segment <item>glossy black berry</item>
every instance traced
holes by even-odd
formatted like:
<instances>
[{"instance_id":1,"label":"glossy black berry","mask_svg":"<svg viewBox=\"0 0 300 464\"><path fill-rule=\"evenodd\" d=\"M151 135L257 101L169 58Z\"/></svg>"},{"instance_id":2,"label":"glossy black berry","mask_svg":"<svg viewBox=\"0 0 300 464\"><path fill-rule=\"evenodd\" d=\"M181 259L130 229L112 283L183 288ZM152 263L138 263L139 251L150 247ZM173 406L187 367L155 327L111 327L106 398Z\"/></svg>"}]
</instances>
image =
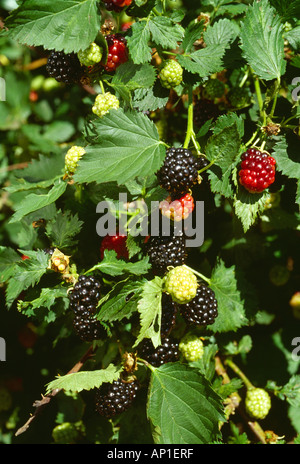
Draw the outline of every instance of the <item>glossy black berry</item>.
<instances>
[{"instance_id":1,"label":"glossy black berry","mask_svg":"<svg viewBox=\"0 0 300 464\"><path fill-rule=\"evenodd\" d=\"M103 384L100 388L96 390L95 397L95 407L97 412L101 415L109 419L127 410L131 405L136 396L137 392L139 388L139 384L137 380L127 381L120 379L111 383L107 383Z\"/></svg>"},{"instance_id":2,"label":"glossy black berry","mask_svg":"<svg viewBox=\"0 0 300 464\"><path fill-rule=\"evenodd\" d=\"M79 278L73 289L69 294L70 308L73 312L74 316L73 324L74 330L81 340L86 341L92 341L101 338L105 333L103 328L99 321L94 317L97 309L97 304L100 297L100 289L101 285L99 281L92 276L88 277L83 275L79 277Z\"/></svg>"},{"instance_id":3,"label":"glossy black berry","mask_svg":"<svg viewBox=\"0 0 300 464\"><path fill-rule=\"evenodd\" d=\"M177 199L179 194L181 196L189 192L189 191L198 180L198 175L196 159L188 149L180 148L169 148L167 151L164 163L160 169L156 174L160 186L169 192L173 199Z\"/></svg>"},{"instance_id":4,"label":"glossy black berry","mask_svg":"<svg viewBox=\"0 0 300 464\"><path fill-rule=\"evenodd\" d=\"M67 84L78 83L83 74L83 71L77 55L73 53L66 54L62 51L52 51L49 56L47 62L46 68L49 75L54 78L59 82L62 82Z\"/></svg>"},{"instance_id":5,"label":"glossy black berry","mask_svg":"<svg viewBox=\"0 0 300 464\"><path fill-rule=\"evenodd\" d=\"M146 245L146 253L148 254L150 263L151 263L153 272L158 275L164 275L167 270L168 266L176 266L184 264L186 257L186 252L185 239L183 235L179 235L173 236L154 236L150 237Z\"/></svg>"},{"instance_id":6,"label":"glossy black berry","mask_svg":"<svg viewBox=\"0 0 300 464\"><path fill-rule=\"evenodd\" d=\"M161 328L161 336L164 338L168 336L173 328L174 328L176 321L176 317L178 310L178 306L172 299L169 294L163 293L162 296L162 305Z\"/></svg>"},{"instance_id":7,"label":"glossy black berry","mask_svg":"<svg viewBox=\"0 0 300 464\"><path fill-rule=\"evenodd\" d=\"M162 343L155 349L151 339L145 339L138 351L140 357L148 362L155 367L158 367L169 362L176 362L179 358L180 353L178 346L178 342L169 337L164 337L166 338L162 338Z\"/></svg>"},{"instance_id":8,"label":"glossy black berry","mask_svg":"<svg viewBox=\"0 0 300 464\"><path fill-rule=\"evenodd\" d=\"M212 324L215 320L218 315L218 304L216 299L215 294L211 288L204 284L198 285L196 296L189 302L185 304L180 306L181 314L188 324L193 325L200 325L204 326Z\"/></svg>"}]
</instances>

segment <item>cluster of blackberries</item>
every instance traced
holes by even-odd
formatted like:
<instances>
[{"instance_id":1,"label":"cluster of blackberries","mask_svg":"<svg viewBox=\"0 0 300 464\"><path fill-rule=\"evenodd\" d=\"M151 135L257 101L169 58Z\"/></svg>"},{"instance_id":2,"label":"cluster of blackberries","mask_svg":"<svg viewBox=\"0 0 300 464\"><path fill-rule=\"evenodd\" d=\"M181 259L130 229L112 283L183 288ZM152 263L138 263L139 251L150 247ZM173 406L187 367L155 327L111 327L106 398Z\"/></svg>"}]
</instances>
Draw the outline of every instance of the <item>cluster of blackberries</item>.
<instances>
[{"instance_id":1,"label":"cluster of blackberries","mask_svg":"<svg viewBox=\"0 0 300 464\"><path fill-rule=\"evenodd\" d=\"M186 242L185 238L183 234L179 235L163 236L151 236L147 242L145 246L145 250L149 258L150 264L151 262L153 272L157 275L163 276L166 272L169 266L178 266L185 263L186 255Z\"/></svg>"},{"instance_id":2,"label":"cluster of blackberries","mask_svg":"<svg viewBox=\"0 0 300 464\"><path fill-rule=\"evenodd\" d=\"M99 281L92 276L89 277L81 275L71 291L69 293L70 308L74 314L73 326L76 334L78 335L81 340L90 342L102 338L105 332L101 324L95 317L98 302L100 298L100 289L101 285Z\"/></svg>"},{"instance_id":3,"label":"cluster of blackberries","mask_svg":"<svg viewBox=\"0 0 300 464\"><path fill-rule=\"evenodd\" d=\"M137 392L139 388L139 383L136 379L130 380L125 380L121 378L111 383L106 383L102 384L100 388L96 389L95 398L95 403L96 411L101 415L109 419L127 410L131 405L136 396Z\"/></svg>"}]
</instances>

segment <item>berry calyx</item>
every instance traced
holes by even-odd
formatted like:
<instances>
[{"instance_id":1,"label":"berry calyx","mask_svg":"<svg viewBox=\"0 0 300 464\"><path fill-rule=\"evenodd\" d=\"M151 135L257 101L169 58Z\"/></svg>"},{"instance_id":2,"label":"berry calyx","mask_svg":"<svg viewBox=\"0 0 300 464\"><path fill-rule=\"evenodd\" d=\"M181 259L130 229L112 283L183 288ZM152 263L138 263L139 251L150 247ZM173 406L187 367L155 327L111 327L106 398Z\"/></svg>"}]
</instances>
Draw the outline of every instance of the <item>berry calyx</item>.
<instances>
[{"instance_id":1,"label":"berry calyx","mask_svg":"<svg viewBox=\"0 0 300 464\"><path fill-rule=\"evenodd\" d=\"M225 90L225 86L223 82L217 79L210 79L206 84L204 90L205 97L211 100L213 100L216 98L221 98L224 94Z\"/></svg>"},{"instance_id":2,"label":"berry calyx","mask_svg":"<svg viewBox=\"0 0 300 464\"><path fill-rule=\"evenodd\" d=\"M275 159L266 153L254 148L251 148L242 154L241 159L242 160L239 172L239 182L251 193L261 193L271 185L275 180L275 167L276 163Z\"/></svg>"},{"instance_id":3,"label":"berry calyx","mask_svg":"<svg viewBox=\"0 0 300 464\"><path fill-rule=\"evenodd\" d=\"M199 180L198 174L197 163L196 159L188 149L182 148L171 148L167 150L165 159L163 164L159 171L156 174L159 183L161 187L168 191L173 199L186 194Z\"/></svg>"},{"instance_id":4,"label":"berry calyx","mask_svg":"<svg viewBox=\"0 0 300 464\"><path fill-rule=\"evenodd\" d=\"M94 104L92 108L93 113L100 117L102 117L106 114L112 109L118 109L119 107L119 101L117 97L109 92L105 92L107 93L97 95Z\"/></svg>"},{"instance_id":5,"label":"berry calyx","mask_svg":"<svg viewBox=\"0 0 300 464\"><path fill-rule=\"evenodd\" d=\"M101 324L95 317L97 306L100 296L101 283L92 276L81 275L71 291L70 291L68 295L70 303L70 308L73 312L74 316L73 325L76 335L83 341L93 341L101 338L105 332Z\"/></svg>"},{"instance_id":6,"label":"berry calyx","mask_svg":"<svg viewBox=\"0 0 300 464\"><path fill-rule=\"evenodd\" d=\"M158 275L164 275L170 266L174 266L175 267L184 264L186 258L186 254L185 239L182 235L177 235L175 236L151 236L148 240L145 247L146 252L149 257L149 262L151 263L153 272Z\"/></svg>"},{"instance_id":7,"label":"berry calyx","mask_svg":"<svg viewBox=\"0 0 300 464\"><path fill-rule=\"evenodd\" d=\"M164 287L164 291L168 293L171 296L172 300L182 305L187 303L193 299L196 295L198 286L197 278L193 272L188 268L184 266L177 266L168 272L165 278Z\"/></svg>"},{"instance_id":8,"label":"berry calyx","mask_svg":"<svg viewBox=\"0 0 300 464\"><path fill-rule=\"evenodd\" d=\"M167 217L172 220L176 222L180 221L187 218L194 210L194 200L191 194L186 194L178 200L171 200L171 197L168 197L165 201L160 202L159 207L163 216Z\"/></svg>"},{"instance_id":9,"label":"berry calyx","mask_svg":"<svg viewBox=\"0 0 300 464\"><path fill-rule=\"evenodd\" d=\"M181 340L179 344L179 349L184 359L189 362L193 362L198 360L201 359L204 353L204 347L201 338L193 334L189 333L188 332Z\"/></svg>"},{"instance_id":10,"label":"berry calyx","mask_svg":"<svg viewBox=\"0 0 300 464\"><path fill-rule=\"evenodd\" d=\"M128 55L127 42L125 38L122 34L116 33L118 34L112 34L105 37L107 42L108 50L107 62L105 63L104 67L107 72L111 72L115 71L120 64L125 63L128 59Z\"/></svg>"},{"instance_id":11,"label":"berry calyx","mask_svg":"<svg viewBox=\"0 0 300 464\"><path fill-rule=\"evenodd\" d=\"M245 403L245 407L246 411L252 418L259 419L264 419L268 414L271 408L271 399L267 391L261 388L253 388L248 389L246 394Z\"/></svg>"},{"instance_id":12,"label":"berry calyx","mask_svg":"<svg viewBox=\"0 0 300 464\"><path fill-rule=\"evenodd\" d=\"M103 384L100 388L96 390L95 399L95 406L96 412L105 417L109 419L129 409L131 406L139 388L139 382L135 379L128 381L122 379L118 379L110 384L108 383Z\"/></svg>"},{"instance_id":13,"label":"berry calyx","mask_svg":"<svg viewBox=\"0 0 300 464\"><path fill-rule=\"evenodd\" d=\"M163 337L161 345L155 348L151 340L147 339L142 343L140 349L138 350L139 356L148 362L155 367L158 367L164 364L177 361L179 358L178 342L169 337Z\"/></svg>"},{"instance_id":14,"label":"berry calyx","mask_svg":"<svg viewBox=\"0 0 300 464\"><path fill-rule=\"evenodd\" d=\"M128 250L126 245L127 239L127 235L117 234L112 236L108 235L104 237L101 243L100 250L100 256L102 260L104 257L104 251L107 250L112 250L116 251L118 259L123 258L128 259L129 255Z\"/></svg>"},{"instance_id":15,"label":"berry calyx","mask_svg":"<svg viewBox=\"0 0 300 464\"><path fill-rule=\"evenodd\" d=\"M54 78L59 82L70 84L79 82L83 74L83 71L77 55L73 53L66 54L62 51L52 51L49 56L47 62L46 68L49 75Z\"/></svg>"},{"instance_id":16,"label":"berry calyx","mask_svg":"<svg viewBox=\"0 0 300 464\"><path fill-rule=\"evenodd\" d=\"M65 173L68 177L74 174L78 165L79 160L80 160L85 153L85 149L83 147L77 146L72 146L67 152L65 156Z\"/></svg>"},{"instance_id":17,"label":"berry calyx","mask_svg":"<svg viewBox=\"0 0 300 464\"><path fill-rule=\"evenodd\" d=\"M77 54L79 60L82 65L89 67L89 66L93 66L101 61L103 54L103 49L98 45L94 42L92 42L87 49L84 50L80 50Z\"/></svg>"},{"instance_id":18,"label":"berry calyx","mask_svg":"<svg viewBox=\"0 0 300 464\"><path fill-rule=\"evenodd\" d=\"M161 85L166 88L169 89L173 88L177 86L182 82L183 70L180 64L175 60L170 59L166 61L161 70L159 75L160 79Z\"/></svg>"},{"instance_id":19,"label":"berry calyx","mask_svg":"<svg viewBox=\"0 0 300 464\"><path fill-rule=\"evenodd\" d=\"M211 325L214 321L218 315L218 304L216 299L215 294L211 288L204 284L200 284L197 289L195 297L185 305L181 306L181 313L186 322L190 325L204 326Z\"/></svg>"}]
</instances>

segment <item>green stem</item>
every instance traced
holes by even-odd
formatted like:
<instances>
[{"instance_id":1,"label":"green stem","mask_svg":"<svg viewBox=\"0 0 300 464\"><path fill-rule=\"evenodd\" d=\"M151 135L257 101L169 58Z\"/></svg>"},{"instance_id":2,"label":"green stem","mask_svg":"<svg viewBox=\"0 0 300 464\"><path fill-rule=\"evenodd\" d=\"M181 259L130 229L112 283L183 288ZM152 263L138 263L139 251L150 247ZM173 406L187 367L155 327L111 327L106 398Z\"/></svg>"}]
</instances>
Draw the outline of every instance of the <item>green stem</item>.
<instances>
[{"instance_id":1,"label":"green stem","mask_svg":"<svg viewBox=\"0 0 300 464\"><path fill-rule=\"evenodd\" d=\"M188 115L188 120L186 136L183 147L186 148L188 148L190 141L194 132L193 129L193 105L192 90L190 87L188 93L189 94L189 98Z\"/></svg>"},{"instance_id":2,"label":"green stem","mask_svg":"<svg viewBox=\"0 0 300 464\"><path fill-rule=\"evenodd\" d=\"M225 362L225 364L229 366L243 381L245 385L248 389L253 387L252 383L250 381L246 376L234 362L230 359L226 359Z\"/></svg>"},{"instance_id":3,"label":"green stem","mask_svg":"<svg viewBox=\"0 0 300 464\"><path fill-rule=\"evenodd\" d=\"M99 81L99 86L100 84L102 94L105 94L105 91L104 86L102 81Z\"/></svg>"},{"instance_id":4,"label":"green stem","mask_svg":"<svg viewBox=\"0 0 300 464\"><path fill-rule=\"evenodd\" d=\"M269 116L272 121L272 117L273 118L277 103L279 93L280 85L280 78L278 78L277 83L275 94L271 111Z\"/></svg>"},{"instance_id":5,"label":"green stem","mask_svg":"<svg viewBox=\"0 0 300 464\"><path fill-rule=\"evenodd\" d=\"M199 272L186 265L184 265L185 268L191 271L196 275L206 282L210 285L211 284L211 280Z\"/></svg>"},{"instance_id":6,"label":"green stem","mask_svg":"<svg viewBox=\"0 0 300 464\"><path fill-rule=\"evenodd\" d=\"M259 81L258 77L254 77L254 84L256 93L259 106L259 110L260 110L261 117L264 117L263 107L264 105L261 90Z\"/></svg>"}]
</instances>

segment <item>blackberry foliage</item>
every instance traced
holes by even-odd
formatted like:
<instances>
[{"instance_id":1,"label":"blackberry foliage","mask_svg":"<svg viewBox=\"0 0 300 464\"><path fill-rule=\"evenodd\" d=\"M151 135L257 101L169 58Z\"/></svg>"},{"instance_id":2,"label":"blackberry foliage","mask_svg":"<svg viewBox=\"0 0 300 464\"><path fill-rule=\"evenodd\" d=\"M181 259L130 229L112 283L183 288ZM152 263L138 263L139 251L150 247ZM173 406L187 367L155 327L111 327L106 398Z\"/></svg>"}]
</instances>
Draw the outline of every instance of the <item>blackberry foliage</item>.
<instances>
[{"instance_id":1,"label":"blackberry foliage","mask_svg":"<svg viewBox=\"0 0 300 464\"><path fill-rule=\"evenodd\" d=\"M119 379L111 384L107 383L103 384L100 388L96 390L95 399L95 404L96 412L105 417L109 419L127 410L131 405L136 396L137 392L139 388L139 384L137 380L127 381L121 380L123 379Z\"/></svg>"},{"instance_id":2,"label":"blackberry foliage","mask_svg":"<svg viewBox=\"0 0 300 464\"><path fill-rule=\"evenodd\" d=\"M166 363L170 362L174 362L179 359L180 353L178 347L178 342L169 337L163 337L162 340L162 344L155 349L152 342L150 339L146 339L143 343L139 352L139 356L148 362L155 367L158 367Z\"/></svg>"},{"instance_id":3,"label":"blackberry foliage","mask_svg":"<svg viewBox=\"0 0 300 464\"><path fill-rule=\"evenodd\" d=\"M72 53L66 54L62 51L52 51L49 56L47 62L46 68L49 75L54 78L59 82L63 82L67 84L71 84L79 82L83 74L83 71L79 60L76 54Z\"/></svg>"},{"instance_id":4,"label":"blackberry foliage","mask_svg":"<svg viewBox=\"0 0 300 464\"><path fill-rule=\"evenodd\" d=\"M180 197L189 191L192 186L198 182L198 175L196 159L188 149L182 148L169 148L167 151L163 166L160 169L156 174L160 186L166 190L172 195L172 199L177 199L179 194Z\"/></svg>"},{"instance_id":5,"label":"blackberry foliage","mask_svg":"<svg viewBox=\"0 0 300 464\"><path fill-rule=\"evenodd\" d=\"M197 289L196 295L191 301L186 304L181 306L181 313L186 322L191 325L200 325L204 326L212 324L216 318L218 314L218 304L216 299L215 294L211 288L204 284L200 284Z\"/></svg>"},{"instance_id":6,"label":"blackberry foliage","mask_svg":"<svg viewBox=\"0 0 300 464\"><path fill-rule=\"evenodd\" d=\"M185 239L183 235L176 236L151 236L146 245L146 251L149 257L149 260L152 266L153 272L158 275L164 275L167 270L168 266L178 266L184 264L186 258L186 254Z\"/></svg>"},{"instance_id":7,"label":"blackberry foliage","mask_svg":"<svg viewBox=\"0 0 300 464\"><path fill-rule=\"evenodd\" d=\"M69 294L70 307L74 313L73 325L75 332L82 341L92 341L101 338L105 332L99 321L93 317L95 315L98 301L100 297L100 289L101 285L99 281L92 276L88 277L83 275L78 277L78 282L74 285L74 289Z\"/></svg>"}]
</instances>

